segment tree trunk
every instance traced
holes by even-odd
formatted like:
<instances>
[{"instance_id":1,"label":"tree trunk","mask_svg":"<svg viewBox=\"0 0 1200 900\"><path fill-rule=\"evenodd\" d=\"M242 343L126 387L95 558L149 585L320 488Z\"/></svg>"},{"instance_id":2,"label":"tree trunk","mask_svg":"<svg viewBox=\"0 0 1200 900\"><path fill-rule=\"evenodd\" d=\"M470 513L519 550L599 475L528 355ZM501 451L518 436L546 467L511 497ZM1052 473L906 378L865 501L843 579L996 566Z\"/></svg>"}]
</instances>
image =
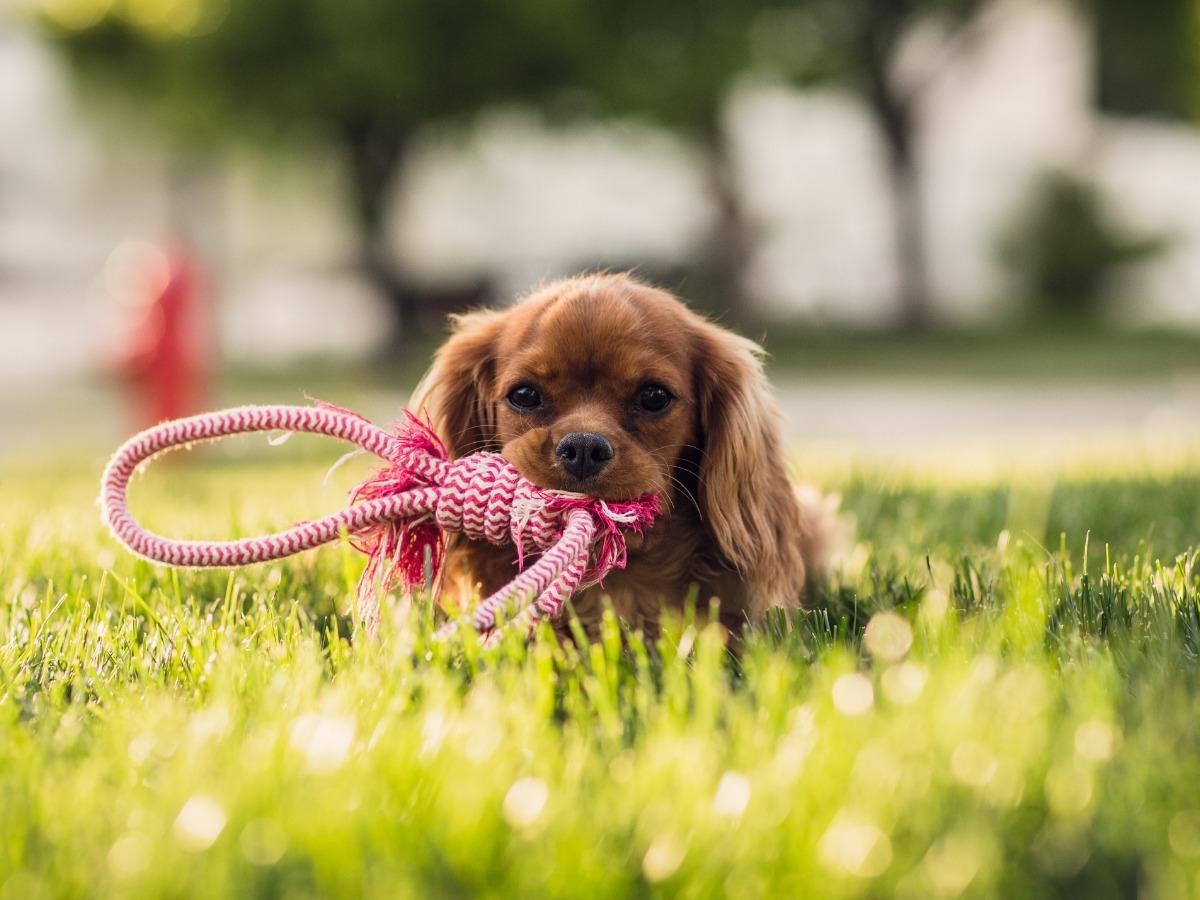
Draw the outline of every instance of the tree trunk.
<instances>
[{"instance_id":1,"label":"tree trunk","mask_svg":"<svg viewBox=\"0 0 1200 900\"><path fill-rule=\"evenodd\" d=\"M746 299L743 281L750 260L751 248L744 208L727 135L721 126L718 113L714 113L706 134L706 173L710 194L715 206L716 218L710 240L709 257L713 280L712 304L735 321L747 319Z\"/></svg>"},{"instance_id":2,"label":"tree trunk","mask_svg":"<svg viewBox=\"0 0 1200 900\"><path fill-rule=\"evenodd\" d=\"M386 224L387 203L391 189L401 172L409 147L411 130L368 121L347 123L342 132L350 160L353 196L360 232L360 263L367 279L392 308L393 343L399 343L419 333L419 291L407 277L387 243Z\"/></svg>"},{"instance_id":3,"label":"tree trunk","mask_svg":"<svg viewBox=\"0 0 1200 900\"><path fill-rule=\"evenodd\" d=\"M906 330L919 331L927 329L933 323L927 263L927 244L919 167L913 156L911 132L907 132L904 140L894 143L889 139L888 170L892 193L894 242L901 324Z\"/></svg>"},{"instance_id":4,"label":"tree trunk","mask_svg":"<svg viewBox=\"0 0 1200 900\"><path fill-rule=\"evenodd\" d=\"M866 95L885 144L887 156L887 171L892 193L893 235L901 325L910 331L924 330L931 324L932 316L927 261L927 247L920 167L916 155L916 128L911 100L898 93L891 81L891 61L910 11L909 0L871 0L861 36L861 50L866 78Z\"/></svg>"}]
</instances>

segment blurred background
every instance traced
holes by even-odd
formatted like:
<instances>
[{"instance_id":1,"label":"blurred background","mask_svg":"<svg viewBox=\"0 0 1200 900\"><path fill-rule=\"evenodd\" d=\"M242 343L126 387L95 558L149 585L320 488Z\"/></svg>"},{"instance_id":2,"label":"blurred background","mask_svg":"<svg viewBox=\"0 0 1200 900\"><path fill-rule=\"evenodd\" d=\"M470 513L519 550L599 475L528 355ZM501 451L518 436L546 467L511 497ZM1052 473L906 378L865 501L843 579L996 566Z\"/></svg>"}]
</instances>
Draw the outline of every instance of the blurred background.
<instances>
[{"instance_id":1,"label":"blurred background","mask_svg":"<svg viewBox=\"0 0 1200 900\"><path fill-rule=\"evenodd\" d=\"M449 311L511 301L550 278L593 268L633 269L765 344L791 439L816 453L922 460L933 447L1000 460L1067 447L1136 453L1200 439L1200 5L1193 0L353 0L0 0L0 458L105 454L132 427L224 402L302 402L305 391L384 419L396 413L443 335Z\"/></svg>"}]
</instances>

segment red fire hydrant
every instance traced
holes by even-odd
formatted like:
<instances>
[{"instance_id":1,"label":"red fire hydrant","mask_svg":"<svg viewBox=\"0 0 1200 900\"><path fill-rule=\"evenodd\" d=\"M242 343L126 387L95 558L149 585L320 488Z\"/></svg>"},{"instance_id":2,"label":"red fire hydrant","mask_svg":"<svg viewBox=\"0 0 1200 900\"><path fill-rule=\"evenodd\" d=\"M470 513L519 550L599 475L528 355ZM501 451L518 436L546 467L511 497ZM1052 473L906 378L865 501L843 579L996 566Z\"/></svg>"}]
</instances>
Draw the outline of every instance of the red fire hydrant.
<instances>
[{"instance_id":1,"label":"red fire hydrant","mask_svg":"<svg viewBox=\"0 0 1200 900\"><path fill-rule=\"evenodd\" d=\"M136 265L128 286L134 293L130 307L137 312L124 332L115 365L129 386L139 426L147 426L201 411L205 406L210 371L208 363L209 326L204 305L203 287L198 265L184 247L176 241L160 254L147 253Z\"/></svg>"}]
</instances>

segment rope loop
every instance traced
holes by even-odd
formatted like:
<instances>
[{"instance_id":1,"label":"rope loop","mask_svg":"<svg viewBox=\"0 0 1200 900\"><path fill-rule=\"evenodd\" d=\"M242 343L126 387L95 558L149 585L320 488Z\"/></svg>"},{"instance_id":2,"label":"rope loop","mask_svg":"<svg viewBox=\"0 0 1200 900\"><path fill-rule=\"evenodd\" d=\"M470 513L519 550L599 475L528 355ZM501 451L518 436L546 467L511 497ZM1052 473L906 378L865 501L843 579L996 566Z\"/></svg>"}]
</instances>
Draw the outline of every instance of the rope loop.
<instances>
[{"instance_id":1,"label":"rope loop","mask_svg":"<svg viewBox=\"0 0 1200 900\"><path fill-rule=\"evenodd\" d=\"M408 411L391 433L352 411L321 403L314 406L245 406L166 422L135 435L118 449L103 472L100 499L103 520L115 536L136 554L155 562L182 567L230 567L281 559L336 540L344 530L369 558L356 592L368 631L376 623L378 594L399 584L411 593L426 582L430 570L439 584L447 533L456 532L497 545L514 545L519 571L513 580L477 606L471 625L488 641L498 638L501 611L513 606L512 625L531 631L539 618L556 616L573 592L626 564L626 533L643 534L661 511L655 494L616 504L570 492L542 489L526 479L500 454L482 451L451 462L444 446L429 427ZM385 464L352 492L348 508L274 534L223 541L174 540L146 530L131 515L126 504L130 478L154 456L172 449L232 435L268 431L305 432L339 438L377 455ZM540 554L529 567L524 566L529 554Z\"/></svg>"}]
</instances>

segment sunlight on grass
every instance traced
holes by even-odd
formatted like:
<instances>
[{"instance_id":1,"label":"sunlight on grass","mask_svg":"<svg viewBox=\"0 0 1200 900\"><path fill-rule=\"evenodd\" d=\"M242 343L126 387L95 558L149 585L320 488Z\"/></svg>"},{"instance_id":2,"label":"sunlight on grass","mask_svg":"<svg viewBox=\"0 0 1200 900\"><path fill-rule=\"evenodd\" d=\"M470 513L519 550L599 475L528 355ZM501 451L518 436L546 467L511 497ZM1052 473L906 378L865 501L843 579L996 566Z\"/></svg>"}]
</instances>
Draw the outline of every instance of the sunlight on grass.
<instances>
[{"instance_id":1,"label":"sunlight on grass","mask_svg":"<svg viewBox=\"0 0 1200 900\"><path fill-rule=\"evenodd\" d=\"M102 533L93 501L95 472L27 476L5 484L0 536L0 896L395 896L460 894L896 897L1200 895L1200 571L1200 467L1072 474L967 484L849 472L836 481L856 528L841 573L822 587L791 629L776 616L731 660L706 609L671 619L662 638L651 643L609 621L596 644L561 647L546 634L527 648L511 638L496 649L433 642L429 610L391 605L392 623L376 643L351 642L345 604L362 561L344 547L237 572L170 572L131 558ZM136 487L135 508L163 532L221 535L279 527L340 503L339 489L321 490L322 464L300 459L274 465L213 459L158 471Z\"/></svg>"}]
</instances>

